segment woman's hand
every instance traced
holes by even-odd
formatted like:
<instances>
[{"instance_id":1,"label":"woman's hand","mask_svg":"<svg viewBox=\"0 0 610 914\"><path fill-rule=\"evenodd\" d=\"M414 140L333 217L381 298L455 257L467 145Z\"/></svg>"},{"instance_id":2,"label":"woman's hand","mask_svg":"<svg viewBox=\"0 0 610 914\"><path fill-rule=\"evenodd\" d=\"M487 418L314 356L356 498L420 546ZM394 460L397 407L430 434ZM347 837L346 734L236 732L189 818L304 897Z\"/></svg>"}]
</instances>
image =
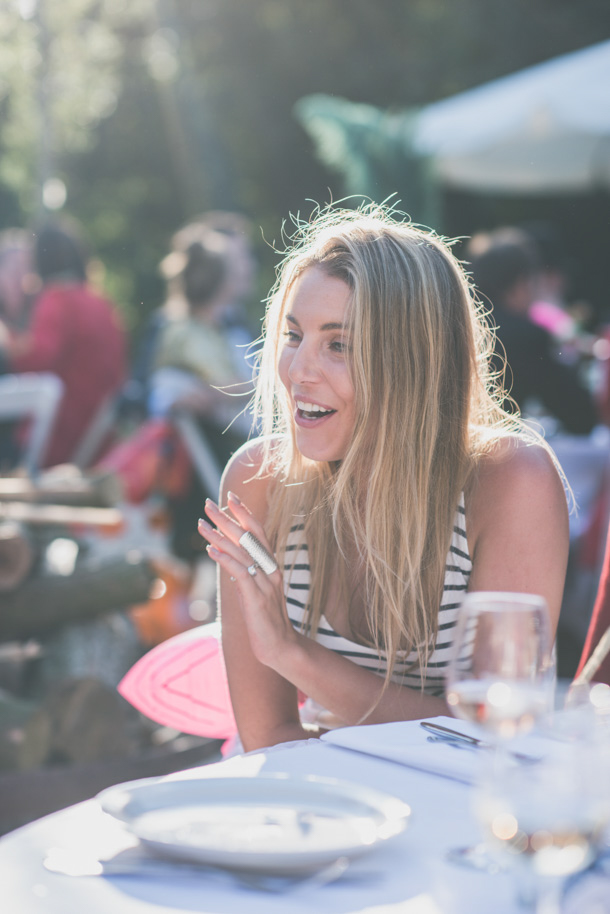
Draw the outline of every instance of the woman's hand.
<instances>
[{"instance_id":1,"label":"woman's hand","mask_svg":"<svg viewBox=\"0 0 610 914\"><path fill-rule=\"evenodd\" d=\"M209 543L207 550L210 556L230 577L233 586L237 588L252 650L259 662L271 667L288 645L296 642L296 633L286 613L282 575L279 568L267 576L259 566L253 568L255 561L238 542L246 531L251 533L271 552L263 527L235 494L230 491L227 496L232 517L208 498L204 509L216 528L200 518L198 531Z\"/></svg>"},{"instance_id":2,"label":"woman's hand","mask_svg":"<svg viewBox=\"0 0 610 914\"><path fill-rule=\"evenodd\" d=\"M310 738L312 732L303 728L298 718L297 689L347 724L370 723L416 718L448 712L444 702L392 682L383 692L383 678L294 629L288 617L283 590L283 575L279 569L267 575L259 568L253 577L248 571L254 560L238 543L245 531L249 531L270 551L263 525L231 491L227 490L228 509L220 509L208 499L204 510L215 526L200 521L199 531L209 543L208 554L223 570L221 605L223 617L223 646L233 705L242 741L247 750L287 740ZM246 470L251 478L251 462Z\"/></svg>"}]
</instances>

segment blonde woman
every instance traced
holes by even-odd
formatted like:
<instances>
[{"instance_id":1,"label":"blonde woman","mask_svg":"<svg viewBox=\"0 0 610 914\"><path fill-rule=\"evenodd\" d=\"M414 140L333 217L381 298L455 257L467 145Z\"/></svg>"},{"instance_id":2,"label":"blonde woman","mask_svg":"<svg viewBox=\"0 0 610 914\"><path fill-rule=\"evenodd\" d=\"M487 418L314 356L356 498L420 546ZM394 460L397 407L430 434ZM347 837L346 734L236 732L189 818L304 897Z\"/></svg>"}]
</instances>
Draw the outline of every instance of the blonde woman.
<instances>
[{"instance_id":1,"label":"blonde woman","mask_svg":"<svg viewBox=\"0 0 610 914\"><path fill-rule=\"evenodd\" d=\"M538 593L546 598L555 627L559 616L568 551L568 519L564 487L550 451L515 418L503 413L487 366L491 345L486 322L460 265L442 239L399 220L379 206L356 212L327 210L305 228L283 263L267 310L256 403L265 434L236 453L225 470L221 492L222 509L208 501L199 529L220 569L222 637L231 697L241 739L246 750L313 735L317 728L418 718L448 712L443 699L444 675L458 606L465 590L506 590ZM249 530L276 558L279 569L267 574L238 542ZM320 711L313 724L304 724L297 705L303 695Z\"/></svg>"}]
</instances>

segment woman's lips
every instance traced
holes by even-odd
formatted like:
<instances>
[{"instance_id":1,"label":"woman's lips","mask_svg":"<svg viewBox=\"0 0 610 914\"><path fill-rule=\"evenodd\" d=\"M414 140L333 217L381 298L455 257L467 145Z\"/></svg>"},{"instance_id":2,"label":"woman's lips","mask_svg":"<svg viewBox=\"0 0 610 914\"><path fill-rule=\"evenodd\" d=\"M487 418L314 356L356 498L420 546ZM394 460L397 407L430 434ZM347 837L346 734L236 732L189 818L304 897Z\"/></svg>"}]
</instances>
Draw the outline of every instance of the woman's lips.
<instances>
[{"instance_id":1,"label":"woman's lips","mask_svg":"<svg viewBox=\"0 0 610 914\"><path fill-rule=\"evenodd\" d=\"M336 411L330 407L316 403L307 399L299 397L295 397L294 400L297 408L305 417L314 419L319 417L318 414L322 415Z\"/></svg>"},{"instance_id":2,"label":"woman's lips","mask_svg":"<svg viewBox=\"0 0 610 914\"><path fill-rule=\"evenodd\" d=\"M309 401L299 399L295 401L295 421L299 426L311 428L317 426L335 414L337 411L317 404L314 404Z\"/></svg>"}]
</instances>

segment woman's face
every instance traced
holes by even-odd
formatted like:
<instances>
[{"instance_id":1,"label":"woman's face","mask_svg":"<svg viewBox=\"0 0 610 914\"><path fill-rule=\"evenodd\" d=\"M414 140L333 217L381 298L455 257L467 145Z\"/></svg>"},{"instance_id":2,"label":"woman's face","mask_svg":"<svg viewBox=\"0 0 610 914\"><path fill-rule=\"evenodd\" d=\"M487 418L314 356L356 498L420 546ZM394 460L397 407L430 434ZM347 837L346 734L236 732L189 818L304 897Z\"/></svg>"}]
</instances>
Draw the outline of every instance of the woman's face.
<instances>
[{"instance_id":1,"label":"woman's face","mask_svg":"<svg viewBox=\"0 0 610 914\"><path fill-rule=\"evenodd\" d=\"M321 268L313 266L307 269L294 284L287 300L283 331L285 338L279 361L280 378L288 393L293 411L297 446L304 456L317 461L337 461L344 457L353 434L355 423L355 395L348 364L350 344L347 327L351 293L347 284L340 279L328 276Z\"/></svg>"}]
</instances>

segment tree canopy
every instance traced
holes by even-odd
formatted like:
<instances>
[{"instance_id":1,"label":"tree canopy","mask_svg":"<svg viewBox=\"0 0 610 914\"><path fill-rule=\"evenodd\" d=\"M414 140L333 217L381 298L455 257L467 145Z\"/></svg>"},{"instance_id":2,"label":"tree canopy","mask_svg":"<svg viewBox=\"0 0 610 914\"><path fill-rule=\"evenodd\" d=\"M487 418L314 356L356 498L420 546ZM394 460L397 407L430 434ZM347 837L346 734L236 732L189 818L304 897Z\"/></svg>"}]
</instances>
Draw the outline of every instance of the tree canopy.
<instances>
[{"instance_id":1,"label":"tree canopy","mask_svg":"<svg viewBox=\"0 0 610 914\"><path fill-rule=\"evenodd\" d=\"M319 161L313 142L294 111L301 99L319 92L392 113L414 108L515 70L610 37L607 0L437 0L148 0L10 0L0 8L0 227L33 225L44 208L61 202L62 181L66 191L65 210L83 222L93 246L105 264L108 289L124 309L133 331L163 296L157 267L173 231L186 220L210 208L244 211L261 230L255 239L261 264L261 298L271 283L274 257L262 238L278 239L283 218L343 194L340 178ZM450 206L451 232L470 231L473 208L463 225ZM500 218L512 212L487 206L477 218Z\"/></svg>"}]
</instances>

